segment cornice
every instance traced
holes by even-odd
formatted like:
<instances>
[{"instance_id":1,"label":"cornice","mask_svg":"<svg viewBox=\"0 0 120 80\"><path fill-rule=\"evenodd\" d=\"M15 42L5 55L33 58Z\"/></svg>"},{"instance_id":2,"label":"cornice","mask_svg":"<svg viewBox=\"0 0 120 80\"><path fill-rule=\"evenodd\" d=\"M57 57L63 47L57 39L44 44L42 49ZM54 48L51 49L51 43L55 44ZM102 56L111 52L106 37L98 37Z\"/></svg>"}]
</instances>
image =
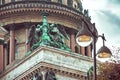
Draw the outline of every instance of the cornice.
<instances>
[{"instance_id":1,"label":"cornice","mask_svg":"<svg viewBox=\"0 0 120 80\"><path fill-rule=\"evenodd\" d=\"M23 80L28 77L29 79L29 77L33 77L35 73L45 72L50 71L54 71L57 75L68 76L72 78L80 79L84 78L85 79L87 75L86 74L86 73L80 71L74 70L60 66L50 64L46 63L42 62L44 63L40 63L28 70L23 73L15 78L15 80L20 80L18 79Z\"/></svg>"},{"instance_id":2,"label":"cornice","mask_svg":"<svg viewBox=\"0 0 120 80\"><path fill-rule=\"evenodd\" d=\"M79 77L81 78L86 77L86 73L79 70L73 69L70 68L57 65L54 64L54 65L50 63L43 62L39 62L41 63L38 63L35 65L31 67L27 70L26 71L21 73L19 76L15 76L16 78L16 80L19 80L21 78L25 78L23 77L29 76L37 72L47 70L54 70L57 74L64 75L68 76ZM5 76L6 75L11 72L17 68L21 65L25 63L25 62L29 60L36 55L42 50L50 52L48 51L51 51L53 54L54 52L59 54L62 55L67 56L65 57L69 56L73 57L75 60L75 58L79 58L79 60L84 60L88 62L92 63L93 59L92 61L92 58L84 57L86 56L80 55L78 53L78 55L75 53L71 53L67 51L64 51L60 49L50 47L46 46L42 46L42 47L37 48L33 53L28 56L27 56L23 59L16 62L17 63L12 63L11 65L7 65L9 66L8 69L5 70L0 76L1 77Z\"/></svg>"},{"instance_id":3,"label":"cornice","mask_svg":"<svg viewBox=\"0 0 120 80\"><path fill-rule=\"evenodd\" d=\"M57 13L63 15L69 16L77 19L81 17L82 15L83 14L79 11L71 7L69 7L65 5L53 2L39 1L17 1L19 2L10 3L0 6L0 16L7 15L15 13L18 13L27 11L28 13L28 11L31 12L38 12L38 13L42 11L46 11L52 13Z\"/></svg>"}]
</instances>

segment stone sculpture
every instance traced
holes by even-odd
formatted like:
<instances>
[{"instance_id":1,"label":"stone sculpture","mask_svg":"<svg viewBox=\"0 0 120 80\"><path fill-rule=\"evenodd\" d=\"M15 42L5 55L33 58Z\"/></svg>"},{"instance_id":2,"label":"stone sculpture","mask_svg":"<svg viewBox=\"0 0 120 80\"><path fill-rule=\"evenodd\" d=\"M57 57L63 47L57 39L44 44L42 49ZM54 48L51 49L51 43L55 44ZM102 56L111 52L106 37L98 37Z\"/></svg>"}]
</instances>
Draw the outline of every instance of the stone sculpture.
<instances>
[{"instance_id":1,"label":"stone sculpture","mask_svg":"<svg viewBox=\"0 0 120 80\"><path fill-rule=\"evenodd\" d=\"M53 71L49 71L46 73L45 80L57 80L54 72Z\"/></svg>"}]
</instances>

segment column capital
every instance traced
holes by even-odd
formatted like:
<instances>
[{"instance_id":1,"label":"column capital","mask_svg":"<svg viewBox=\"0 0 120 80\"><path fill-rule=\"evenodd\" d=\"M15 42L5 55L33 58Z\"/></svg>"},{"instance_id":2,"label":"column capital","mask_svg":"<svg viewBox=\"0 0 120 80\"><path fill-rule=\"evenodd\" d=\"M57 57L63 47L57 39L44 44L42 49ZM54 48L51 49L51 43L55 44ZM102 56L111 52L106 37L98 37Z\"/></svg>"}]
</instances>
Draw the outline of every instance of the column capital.
<instances>
[{"instance_id":1,"label":"column capital","mask_svg":"<svg viewBox=\"0 0 120 80\"><path fill-rule=\"evenodd\" d=\"M15 29L15 25L14 24L10 24L9 27L10 30L14 30Z\"/></svg>"},{"instance_id":2,"label":"column capital","mask_svg":"<svg viewBox=\"0 0 120 80\"><path fill-rule=\"evenodd\" d=\"M67 33L71 35L72 34L76 34L77 30L70 28L66 30Z\"/></svg>"},{"instance_id":3,"label":"column capital","mask_svg":"<svg viewBox=\"0 0 120 80\"><path fill-rule=\"evenodd\" d=\"M25 27L25 28L29 28L31 25L31 23L29 22L25 22L23 23Z\"/></svg>"}]
</instances>

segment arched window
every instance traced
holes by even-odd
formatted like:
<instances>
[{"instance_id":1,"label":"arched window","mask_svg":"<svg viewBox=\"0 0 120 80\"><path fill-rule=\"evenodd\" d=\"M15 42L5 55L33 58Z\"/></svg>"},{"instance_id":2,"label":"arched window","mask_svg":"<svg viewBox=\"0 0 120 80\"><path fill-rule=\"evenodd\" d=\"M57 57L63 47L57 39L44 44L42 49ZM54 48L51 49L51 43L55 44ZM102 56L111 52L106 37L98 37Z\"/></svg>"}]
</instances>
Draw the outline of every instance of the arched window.
<instances>
[{"instance_id":1,"label":"arched window","mask_svg":"<svg viewBox=\"0 0 120 80\"><path fill-rule=\"evenodd\" d=\"M76 9L78 9L78 2L76 1L73 2L73 7Z\"/></svg>"},{"instance_id":2,"label":"arched window","mask_svg":"<svg viewBox=\"0 0 120 80\"><path fill-rule=\"evenodd\" d=\"M77 8L77 6L78 5L74 4L74 8Z\"/></svg>"}]
</instances>

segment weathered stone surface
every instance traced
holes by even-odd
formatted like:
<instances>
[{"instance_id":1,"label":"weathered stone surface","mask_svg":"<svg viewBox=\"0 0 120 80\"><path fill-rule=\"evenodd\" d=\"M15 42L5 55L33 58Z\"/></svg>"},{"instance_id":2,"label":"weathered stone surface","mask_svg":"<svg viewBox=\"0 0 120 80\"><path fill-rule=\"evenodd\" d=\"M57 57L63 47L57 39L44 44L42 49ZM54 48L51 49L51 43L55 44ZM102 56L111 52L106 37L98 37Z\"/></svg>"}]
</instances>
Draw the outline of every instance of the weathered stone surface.
<instances>
[{"instance_id":1,"label":"weathered stone surface","mask_svg":"<svg viewBox=\"0 0 120 80\"><path fill-rule=\"evenodd\" d=\"M64 76L56 75L57 80L79 80L77 79L76 79Z\"/></svg>"},{"instance_id":2,"label":"weathered stone surface","mask_svg":"<svg viewBox=\"0 0 120 80\"><path fill-rule=\"evenodd\" d=\"M31 54L27 57L22 60L14 66L10 68L12 69L12 71L8 70L8 72L2 74L6 74L7 75L3 76L2 77L0 80L12 80L19 76L20 75L28 70L32 67L33 67L38 64L42 62L47 63L53 64L59 66L66 67L64 68L69 68L75 70L82 71L80 72L86 73L88 70L92 65L92 60L90 60L90 57L89 60L87 59L88 57L84 57L84 56L78 54L72 53L58 49L45 46L41 46L43 47L40 47L37 49ZM75 79L65 79L68 80L77 80ZM62 78L61 78L57 80L62 80Z\"/></svg>"}]
</instances>

